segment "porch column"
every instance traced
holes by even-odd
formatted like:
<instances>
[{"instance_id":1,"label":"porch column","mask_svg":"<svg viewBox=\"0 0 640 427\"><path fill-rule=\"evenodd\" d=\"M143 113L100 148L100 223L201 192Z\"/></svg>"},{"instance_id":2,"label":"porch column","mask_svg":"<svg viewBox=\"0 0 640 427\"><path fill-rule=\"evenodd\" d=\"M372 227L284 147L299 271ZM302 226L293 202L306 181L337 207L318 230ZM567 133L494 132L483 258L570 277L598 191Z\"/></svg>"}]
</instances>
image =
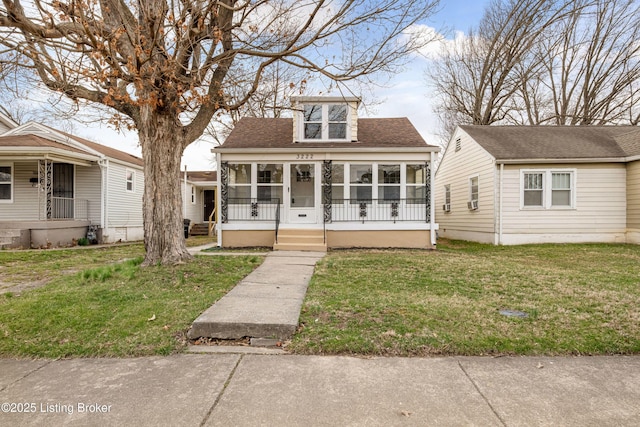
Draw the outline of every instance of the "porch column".
<instances>
[{"instance_id":1,"label":"porch column","mask_svg":"<svg viewBox=\"0 0 640 427\"><path fill-rule=\"evenodd\" d=\"M220 207L221 223L228 223L228 181L229 169L228 162L220 162L220 183L221 187L220 192Z\"/></svg>"},{"instance_id":2,"label":"porch column","mask_svg":"<svg viewBox=\"0 0 640 427\"><path fill-rule=\"evenodd\" d=\"M431 172L431 163L426 161L425 165L426 183L425 190L426 222L431 222L431 195L432 191L431 189L432 185Z\"/></svg>"},{"instance_id":3,"label":"porch column","mask_svg":"<svg viewBox=\"0 0 640 427\"><path fill-rule=\"evenodd\" d=\"M39 207L41 207L39 217L42 218L43 213L45 219L51 219L52 215L52 175L53 163L46 159L38 161L38 180L39 184L38 188L39 192L38 193Z\"/></svg>"},{"instance_id":4,"label":"porch column","mask_svg":"<svg viewBox=\"0 0 640 427\"><path fill-rule=\"evenodd\" d=\"M332 160L325 160L323 163L323 169L322 173L323 177L322 184L323 182L323 190L322 197L323 209L324 223L331 223L332 221Z\"/></svg>"}]
</instances>

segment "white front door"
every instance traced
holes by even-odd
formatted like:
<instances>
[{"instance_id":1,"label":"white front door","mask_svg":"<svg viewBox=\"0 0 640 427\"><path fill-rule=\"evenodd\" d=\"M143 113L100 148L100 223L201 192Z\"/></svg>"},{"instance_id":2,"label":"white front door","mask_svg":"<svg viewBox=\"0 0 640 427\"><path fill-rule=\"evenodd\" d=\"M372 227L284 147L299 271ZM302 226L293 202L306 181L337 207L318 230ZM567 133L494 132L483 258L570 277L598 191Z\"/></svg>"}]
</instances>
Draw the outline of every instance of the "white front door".
<instances>
[{"instance_id":1,"label":"white front door","mask_svg":"<svg viewBox=\"0 0 640 427\"><path fill-rule=\"evenodd\" d=\"M291 223L305 224L316 223L317 216L316 209L316 195L315 190L317 173L315 164L298 163L300 164L290 164L290 190L289 194L290 198L289 221Z\"/></svg>"}]
</instances>

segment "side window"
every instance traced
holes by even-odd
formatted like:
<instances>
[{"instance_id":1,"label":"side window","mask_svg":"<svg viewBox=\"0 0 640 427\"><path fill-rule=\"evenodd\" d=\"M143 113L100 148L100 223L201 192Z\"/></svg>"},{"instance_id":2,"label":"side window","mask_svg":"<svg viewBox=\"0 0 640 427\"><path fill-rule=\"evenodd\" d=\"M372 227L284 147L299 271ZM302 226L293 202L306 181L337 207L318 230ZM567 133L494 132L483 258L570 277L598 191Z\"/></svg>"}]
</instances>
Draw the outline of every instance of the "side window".
<instances>
[{"instance_id":1,"label":"side window","mask_svg":"<svg viewBox=\"0 0 640 427\"><path fill-rule=\"evenodd\" d=\"M477 210L479 206L478 202L479 194L479 179L478 175L473 177L469 178L469 195L468 208L471 210Z\"/></svg>"},{"instance_id":2,"label":"side window","mask_svg":"<svg viewBox=\"0 0 640 427\"><path fill-rule=\"evenodd\" d=\"M135 190L135 172L130 170L126 170L126 190L129 192L134 192Z\"/></svg>"},{"instance_id":3,"label":"side window","mask_svg":"<svg viewBox=\"0 0 640 427\"><path fill-rule=\"evenodd\" d=\"M12 202L13 184L13 169L11 165L0 165L0 202Z\"/></svg>"}]
</instances>

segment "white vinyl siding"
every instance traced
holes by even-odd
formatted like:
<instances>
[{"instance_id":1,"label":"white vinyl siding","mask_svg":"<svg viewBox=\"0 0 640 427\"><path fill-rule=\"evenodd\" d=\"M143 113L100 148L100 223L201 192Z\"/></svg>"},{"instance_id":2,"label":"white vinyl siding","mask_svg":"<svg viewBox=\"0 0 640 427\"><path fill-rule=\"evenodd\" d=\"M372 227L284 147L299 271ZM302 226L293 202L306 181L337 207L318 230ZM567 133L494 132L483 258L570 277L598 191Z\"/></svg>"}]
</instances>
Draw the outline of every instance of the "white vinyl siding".
<instances>
[{"instance_id":1,"label":"white vinyl siding","mask_svg":"<svg viewBox=\"0 0 640 427\"><path fill-rule=\"evenodd\" d=\"M549 168L545 165L528 165L527 169L514 165L506 165L504 169L503 184L503 234L540 234L539 241L561 241L552 236L578 234L615 233L624 232L626 220L625 210L626 202L625 186L620 184L625 182L625 164L585 164L583 165L559 165ZM545 196L547 209L539 208L534 212L522 206L522 179L523 171L548 171L544 180L550 179L551 171L557 171L561 174L570 171L575 184L571 197L574 201L574 208L552 206L552 196L547 192ZM552 184L545 182L545 189L551 192ZM560 184L566 184L567 177L563 177ZM562 197L562 202L566 201L566 193Z\"/></svg>"},{"instance_id":2,"label":"white vinyl siding","mask_svg":"<svg viewBox=\"0 0 640 427\"><path fill-rule=\"evenodd\" d=\"M13 197L11 203L0 203L0 220L38 220L40 216L39 211L38 190L37 185L33 186L29 179L38 177L38 164L36 160L35 162L18 162L12 163L12 187Z\"/></svg>"},{"instance_id":3,"label":"white vinyl siding","mask_svg":"<svg viewBox=\"0 0 640 427\"><path fill-rule=\"evenodd\" d=\"M99 224L101 220L101 188L102 182L101 177L102 173L100 167L97 165L93 165L89 167L80 166L76 167L76 190L75 195L77 199L82 199L87 200L88 206L88 219L94 224Z\"/></svg>"},{"instance_id":4,"label":"white vinyl siding","mask_svg":"<svg viewBox=\"0 0 640 427\"><path fill-rule=\"evenodd\" d=\"M143 223L142 218L142 197L144 185L143 178L143 174L141 170L134 174L135 181L133 182L134 191L127 191L127 180L122 178L126 177L126 171L131 169L115 162L110 162L108 168L107 222L106 226L109 228L122 227L141 227Z\"/></svg>"},{"instance_id":5,"label":"white vinyl siding","mask_svg":"<svg viewBox=\"0 0 640 427\"><path fill-rule=\"evenodd\" d=\"M628 164L627 169L627 176L626 180L627 186L627 227L631 229L640 229L640 160Z\"/></svg>"},{"instance_id":6,"label":"white vinyl siding","mask_svg":"<svg viewBox=\"0 0 640 427\"><path fill-rule=\"evenodd\" d=\"M495 229L494 222L494 197L495 175L494 159L464 131L459 128L446 148L441 162L436 172L434 187L435 191L436 221L439 225L439 235L443 237L473 240L492 243ZM477 197L479 209L474 211L468 209L468 204L471 196L470 177L478 177L478 193ZM445 213L442 207L446 203L445 196L445 185L449 185L451 213ZM457 144L460 148L456 151Z\"/></svg>"}]
</instances>

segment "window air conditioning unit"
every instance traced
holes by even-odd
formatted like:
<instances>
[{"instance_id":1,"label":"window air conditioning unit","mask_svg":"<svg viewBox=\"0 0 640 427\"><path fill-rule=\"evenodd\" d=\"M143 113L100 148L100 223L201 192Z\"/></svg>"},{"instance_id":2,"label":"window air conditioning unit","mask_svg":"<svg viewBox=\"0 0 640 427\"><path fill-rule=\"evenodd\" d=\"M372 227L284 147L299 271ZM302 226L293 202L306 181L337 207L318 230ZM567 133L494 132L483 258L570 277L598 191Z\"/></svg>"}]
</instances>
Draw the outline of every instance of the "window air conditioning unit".
<instances>
[{"instance_id":1,"label":"window air conditioning unit","mask_svg":"<svg viewBox=\"0 0 640 427\"><path fill-rule=\"evenodd\" d=\"M468 209L471 210L477 210L478 208L478 200L473 200L468 202Z\"/></svg>"},{"instance_id":2,"label":"window air conditioning unit","mask_svg":"<svg viewBox=\"0 0 640 427\"><path fill-rule=\"evenodd\" d=\"M449 212L451 211L451 207L449 203L445 204L443 204L442 208L444 212Z\"/></svg>"}]
</instances>

